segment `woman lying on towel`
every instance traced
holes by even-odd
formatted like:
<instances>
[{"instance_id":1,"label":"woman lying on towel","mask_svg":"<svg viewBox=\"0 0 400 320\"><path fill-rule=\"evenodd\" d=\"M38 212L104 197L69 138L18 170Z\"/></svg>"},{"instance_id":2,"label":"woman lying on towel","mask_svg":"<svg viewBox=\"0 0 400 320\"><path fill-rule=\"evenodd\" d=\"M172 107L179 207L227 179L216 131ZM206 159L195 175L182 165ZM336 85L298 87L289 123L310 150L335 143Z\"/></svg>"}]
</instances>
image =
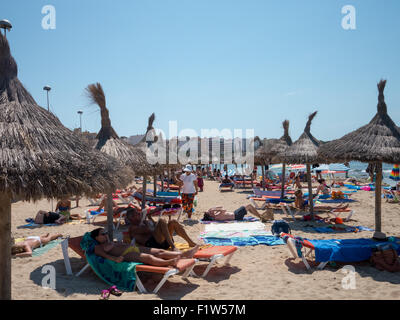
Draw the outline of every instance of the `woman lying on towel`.
<instances>
[{"instance_id":1,"label":"woman lying on towel","mask_svg":"<svg viewBox=\"0 0 400 320\"><path fill-rule=\"evenodd\" d=\"M51 235L48 233L44 236L31 236L26 238L22 241L13 244L11 250L13 251L10 253L16 257L31 257L33 249L35 249L44 245L45 245L51 241L63 236L60 234Z\"/></svg>"},{"instance_id":2,"label":"woman lying on towel","mask_svg":"<svg viewBox=\"0 0 400 320\"><path fill-rule=\"evenodd\" d=\"M150 248L122 243L110 243L107 233L102 227L91 231L91 237L99 243L99 244L95 246L95 254L106 259L108 259L118 263L123 262L140 262L149 265L163 267L172 266L176 266L179 259L189 259L193 257L195 253L199 250L199 245L193 248L184 252L184 253L159 249Z\"/></svg>"},{"instance_id":3,"label":"woman lying on towel","mask_svg":"<svg viewBox=\"0 0 400 320\"><path fill-rule=\"evenodd\" d=\"M296 199L294 205L296 209L304 210L304 209L308 208L308 200L304 200L302 190L298 189L300 190L296 190L295 195ZM336 209L346 209L348 206L348 204L340 204L336 206L320 205L314 205L314 207L313 207L315 211L330 211Z\"/></svg>"}]
</instances>

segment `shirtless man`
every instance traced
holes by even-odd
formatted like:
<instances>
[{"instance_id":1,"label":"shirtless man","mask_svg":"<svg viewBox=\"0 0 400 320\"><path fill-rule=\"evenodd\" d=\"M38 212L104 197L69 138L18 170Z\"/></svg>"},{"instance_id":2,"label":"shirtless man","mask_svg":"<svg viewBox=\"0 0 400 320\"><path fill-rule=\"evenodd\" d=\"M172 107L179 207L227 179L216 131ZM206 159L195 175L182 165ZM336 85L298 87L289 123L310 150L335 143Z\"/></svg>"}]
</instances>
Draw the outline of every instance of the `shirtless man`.
<instances>
[{"instance_id":1,"label":"shirtless man","mask_svg":"<svg viewBox=\"0 0 400 320\"><path fill-rule=\"evenodd\" d=\"M171 266L176 266L179 259L191 259L200 247L198 246L184 252L184 253L151 248L147 248L140 246L132 245L124 243L110 243L107 232L102 227L91 231L91 237L99 243L99 244L95 246L95 254L106 259L108 259L118 263L124 262L139 262L150 265L162 267Z\"/></svg>"},{"instance_id":2,"label":"shirtless man","mask_svg":"<svg viewBox=\"0 0 400 320\"><path fill-rule=\"evenodd\" d=\"M17 257L31 257L33 249L35 249L44 245L57 238L62 237L62 234L59 234L51 235L48 233L44 236L33 236L27 237L24 241L13 244L12 249L12 255L14 255Z\"/></svg>"},{"instance_id":3,"label":"shirtless man","mask_svg":"<svg viewBox=\"0 0 400 320\"><path fill-rule=\"evenodd\" d=\"M174 220L167 222L163 219L159 219L158 223L145 219L142 225L140 224L141 220L141 212L135 208L129 208L127 211L127 217L130 223L129 234L131 238L135 238L137 243L143 246L147 247L163 249L168 249L170 246L174 251L178 251L176 247L172 236L174 232L188 243L190 247L194 247L197 245L187 234L183 226L178 221Z\"/></svg>"},{"instance_id":4,"label":"shirtless man","mask_svg":"<svg viewBox=\"0 0 400 320\"><path fill-rule=\"evenodd\" d=\"M246 215L248 211L256 216L261 219L262 217L254 206L250 204L246 206L242 206L234 211L235 212L229 212L226 210L221 206L214 207L209 209L206 213L212 220L222 221L231 220L243 220L244 216Z\"/></svg>"}]
</instances>

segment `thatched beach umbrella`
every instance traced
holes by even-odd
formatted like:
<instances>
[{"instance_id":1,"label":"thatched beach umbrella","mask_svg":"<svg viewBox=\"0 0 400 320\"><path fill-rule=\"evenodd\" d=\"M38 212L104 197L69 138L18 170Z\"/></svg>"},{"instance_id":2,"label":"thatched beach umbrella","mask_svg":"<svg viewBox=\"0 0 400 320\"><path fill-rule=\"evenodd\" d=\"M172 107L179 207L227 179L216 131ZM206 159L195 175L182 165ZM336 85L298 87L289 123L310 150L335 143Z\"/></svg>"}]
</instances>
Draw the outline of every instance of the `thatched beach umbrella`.
<instances>
[{"instance_id":1,"label":"thatched beach umbrella","mask_svg":"<svg viewBox=\"0 0 400 320\"><path fill-rule=\"evenodd\" d=\"M63 126L56 116L44 109L38 106L33 98L20 82L17 76L17 65L11 54L7 39L0 33L0 166L1 170L0 179L0 299L11 299L11 200L38 200L44 197L48 199L76 195L90 195L120 187L126 183L123 172L115 160L92 149L80 140L79 136Z\"/></svg>"},{"instance_id":2,"label":"thatched beach umbrella","mask_svg":"<svg viewBox=\"0 0 400 320\"><path fill-rule=\"evenodd\" d=\"M386 80L382 80L377 84L379 93L378 98L377 113L373 119L366 125L346 135L341 138L327 143L322 146L319 151L319 156L328 162L350 161L352 160L364 162L375 163L376 167L375 198L375 225L376 231L381 231L381 194L382 172L382 163L400 163L400 130L388 115L384 97L384 89L386 84Z\"/></svg>"},{"instance_id":3,"label":"thatched beach umbrella","mask_svg":"<svg viewBox=\"0 0 400 320\"><path fill-rule=\"evenodd\" d=\"M312 185L311 176L311 164L318 163L318 153L317 153L320 143L310 132L310 128L312 121L318 112L316 111L310 115L303 133L296 142L286 149L287 150L278 156L287 164L306 164L307 168L307 178L309 193L309 202L310 214L314 220L313 203Z\"/></svg>"},{"instance_id":4,"label":"thatched beach umbrella","mask_svg":"<svg viewBox=\"0 0 400 320\"><path fill-rule=\"evenodd\" d=\"M106 106L106 98L102 87L100 83L87 85L86 92L91 102L99 106L101 114L101 128L96 137L96 142L94 148L116 159L123 166L125 166L130 169L134 168L136 164L144 160L140 156L140 152L136 152L132 145L119 138L119 137L111 125L111 121L109 116L109 112ZM110 191L107 195L107 222L110 239L113 239L113 204L112 192ZM131 171L128 177L133 181L133 174Z\"/></svg>"}]
</instances>

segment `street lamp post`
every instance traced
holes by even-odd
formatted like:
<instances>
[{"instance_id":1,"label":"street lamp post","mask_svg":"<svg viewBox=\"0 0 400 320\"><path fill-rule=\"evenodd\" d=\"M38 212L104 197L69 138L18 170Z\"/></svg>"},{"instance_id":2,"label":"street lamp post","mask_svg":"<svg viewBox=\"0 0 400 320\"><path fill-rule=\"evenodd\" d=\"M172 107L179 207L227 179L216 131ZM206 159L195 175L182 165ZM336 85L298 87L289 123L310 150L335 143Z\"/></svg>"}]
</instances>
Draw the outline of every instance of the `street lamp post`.
<instances>
[{"instance_id":1,"label":"street lamp post","mask_svg":"<svg viewBox=\"0 0 400 320\"><path fill-rule=\"evenodd\" d=\"M80 132L82 132L82 117L83 111L79 110L77 113L79 114L80 118Z\"/></svg>"},{"instance_id":2,"label":"street lamp post","mask_svg":"<svg viewBox=\"0 0 400 320\"><path fill-rule=\"evenodd\" d=\"M4 20L0 20L0 28L3 29L4 29L4 35L6 38L6 32L11 30L12 26L10 22L11 21L6 20L5 18Z\"/></svg>"},{"instance_id":3,"label":"street lamp post","mask_svg":"<svg viewBox=\"0 0 400 320\"><path fill-rule=\"evenodd\" d=\"M49 86L44 86L43 89L44 90L47 92L47 103L48 111L50 111L49 108L49 92L51 89L51 87Z\"/></svg>"}]
</instances>

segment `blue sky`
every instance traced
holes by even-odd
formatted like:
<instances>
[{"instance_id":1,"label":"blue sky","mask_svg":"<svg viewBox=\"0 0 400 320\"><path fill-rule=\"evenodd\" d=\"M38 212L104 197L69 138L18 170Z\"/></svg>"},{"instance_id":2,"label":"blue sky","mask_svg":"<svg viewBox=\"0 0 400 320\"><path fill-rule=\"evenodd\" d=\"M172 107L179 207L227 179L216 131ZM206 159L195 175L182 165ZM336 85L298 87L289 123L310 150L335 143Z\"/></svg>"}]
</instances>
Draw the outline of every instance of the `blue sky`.
<instances>
[{"instance_id":1,"label":"blue sky","mask_svg":"<svg viewBox=\"0 0 400 320\"><path fill-rule=\"evenodd\" d=\"M274 138L282 136L281 122L285 119L291 120L290 133L295 141L303 131L309 113L318 110L318 114L313 123L312 132L317 139L326 140L337 138L369 122L376 113L377 97L376 83L382 78L388 79L385 95L389 113L393 120L400 126L400 18L400 0L325 0L283 0L279 1L261 0L120 0L116 1L96 0L15 0L0 2L0 19L9 19L14 26L8 37L13 53L19 67L19 78L40 105L46 107L46 97L42 87L47 84L53 88L50 94L51 109L69 129L79 126L78 109L83 110L83 129L96 132L100 129L100 115L96 106L90 104L83 90L88 84L99 82L103 85L113 126L120 136L144 133L148 116L154 111L156 115L155 127L168 131L168 120L178 120L178 129L191 128L199 132L203 128L254 129L256 134L262 137ZM343 16L341 12L343 5L353 5L356 10L356 30L344 30L341 25ZM56 30L42 29L42 7L49 4L56 8Z\"/></svg>"}]
</instances>

